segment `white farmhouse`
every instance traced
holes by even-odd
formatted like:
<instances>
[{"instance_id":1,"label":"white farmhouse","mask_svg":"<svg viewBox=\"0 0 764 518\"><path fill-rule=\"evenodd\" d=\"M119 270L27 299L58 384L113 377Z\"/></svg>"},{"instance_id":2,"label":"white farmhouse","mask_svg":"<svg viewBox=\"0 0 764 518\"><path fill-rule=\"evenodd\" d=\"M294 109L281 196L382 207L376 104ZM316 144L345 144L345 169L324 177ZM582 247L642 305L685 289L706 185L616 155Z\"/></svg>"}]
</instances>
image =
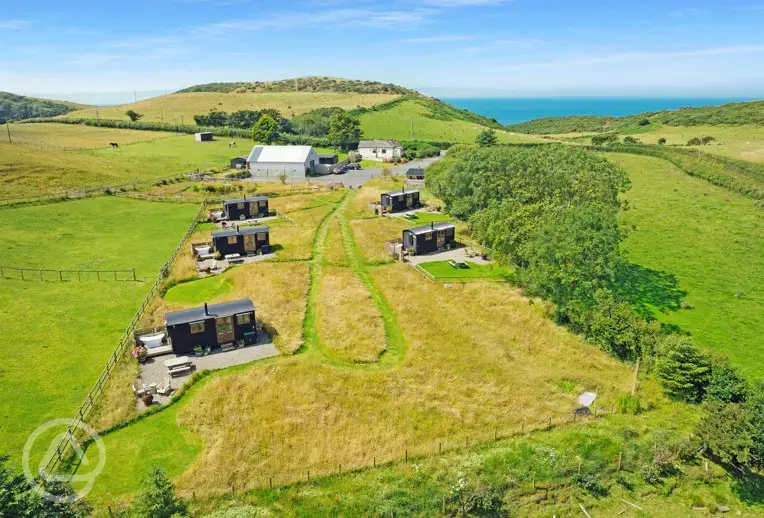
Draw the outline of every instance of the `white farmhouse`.
<instances>
[{"instance_id":1,"label":"white farmhouse","mask_svg":"<svg viewBox=\"0 0 764 518\"><path fill-rule=\"evenodd\" d=\"M253 177L277 177L284 175L291 177L304 177L314 172L319 161L319 156L311 146L282 146L278 145L268 146L258 145L253 148L246 161L248 169Z\"/></svg>"},{"instance_id":2,"label":"white farmhouse","mask_svg":"<svg viewBox=\"0 0 764 518\"><path fill-rule=\"evenodd\" d=\"M362 158L366 160L383 161L389 161L402 158L403 149L399 143L393 140L360 140L358 147L358 151Z\"/></svg>"}]
</instances>

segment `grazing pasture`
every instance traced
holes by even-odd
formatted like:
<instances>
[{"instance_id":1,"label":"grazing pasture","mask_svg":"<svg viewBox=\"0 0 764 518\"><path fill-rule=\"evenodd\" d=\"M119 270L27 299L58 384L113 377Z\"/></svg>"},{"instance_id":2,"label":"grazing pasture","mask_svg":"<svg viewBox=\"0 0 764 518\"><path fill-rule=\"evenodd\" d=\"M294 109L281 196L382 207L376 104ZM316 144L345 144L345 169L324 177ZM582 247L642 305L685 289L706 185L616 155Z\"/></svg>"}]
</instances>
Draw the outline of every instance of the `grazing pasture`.
<instances>
[{"instance_id":1,"label":"grazing pasture","mask_svg":"<svg viewBox=\"0 0 764 518\"><path fill-rule=\"evenodd\" d=\"M687 175L668 162L656 158L619 154L606 154L607 158L615 161L629 173L633 188L624 196L630 207L622 216L624 223L635 226L624 245L627 256L634 264L620 281L627 295L644 311L693 335L702 346L724 354L748 375L757 378L764 378L764 342L760 339L764 325L764 214L751 200Z\"/></svg>"},{"instance_id":2,"label":"grazing pasture","mask_svg":"<svg viewBox=\"0 0 764 518\"><path fill-rule=\"evenodd\" d=\"M167 310L193 302L208 294L219 297L209 302L252 296L266 327L274 330L280 350L298 354L216 372L197 383L180 401L168 409L105 436L107 450L115 452L91 496L97 504L122 502L135 492L140 475L153 464L165 465L183 493L212 494L236 487L267 484L271 473L282 483L304 477L306 468L317 474L371 464L373 456L382 461L428 452L438 440L459 442L488 430L517 431L523 426L543 426L550 419L571 415L576 396L567 385L573 380L575 390L595 390L600 396L598 402L608 405L631 385L631 370L548 320L540 305L531 305L521 294L502 283L477 283L447 287L426 281L408 265L368 265L362 252L376 246L388 223L403 223L385 218L360 221L369 228L359 233L350 217L351 199L340 204L291 212L296 226L306 225L310 230L293 232L294 243L308 251L309 260L257 263L234 268L222 274L228 281L194 281L171 288L163 299L157 299L146 323L158 322ZM384 337L389 348L376 363L357 364L354 359L380 351L348 340L352 326L365 324L364 336L375 337L369 345ZM327 266L327 249L339 249L339 242L346 251L349 267ZM171 457L155 445L173 445L179 454ZM378 328L375 306L385 324ZM308 214L306 221L293 217ZM332 298L344 299L333 305Z\"/></svg>"},{"instance_id":3,"label":"grazing pasture","mask_svg":"<svg viewBox=\"0 0 764 518\"><path fill-rule=\"evenodd\" d=\"M101 281L66 282L0 279L0 305L5 309L0 316L0 364L2 368L0 379L0 438L15 462L20 462L20 454L26 437L38 426L51 419L71 417L99 375L118 340L165 261L195 214L197 206L180 204L164 204L102 197L49 205L0 210L0 240L4 247L3 264L43 268L102 269L136 268L139 282Z\"/></svg>"},{"instance_id":4,"label":"grazing pasture","mask_svg":"<svg viewBox=\"0 0 764 518\"><path fill-rule=\"evenodd\" d=\"M419 140L428 141L462 143L474 143L476 136L486 128L474 122L457 119L446 120L427 116L431 114L429 107L414 101L404 101L388 109L363 113L360 117L364 138L375 139ZM530 135L518 134L497 130L496 134L500 143L515 143L544 142L540 138Z\"/></svg>"},{"instance_id":5,"label":"grazing pasture","mask_svg":"<svg viewBox=\"0 0 764 518\"><path fill-rule=\"evenodd\" d=\"M692 126L688 127L674 126L650 125L633 135L641 141L650 144L657 144L660 138L665 138L667 145L685 146L690 139L711 136L717 139L708 145L692 147L707 153L720 155L736 159L764 163L764 126Z\"/></svg>"},{"instance_id":6,"label":"grazing pasture","mask_svg":"<svg viewBox=\"0 0 764 518\"><path fill-rule=\"evenodd\" d=\"M13 143L39 149L43 151L50 150L60 151L67 150L110 148L110 143L115 142L120 146L169 138L178 135L173 133L126 129L104 128L78 125L47 123L32 123L28 124L14 124L10 126Z\"/></svg>"},{"instance_id":7,"label":"grazing pasture","mask_svg":"<svg viewBox=\"0 0 764 518\"><path fill-rule=\"evenodd\" d=\"M191 92L160 96L124 105L98 108L100 118L129 121L125 112L131 109L143 115L142 121L162 121L171 123L191 125L195 124L193 116L206 114L213 110L228 112L243 110L277 109L284 117L291 118L318 108L339 107L348 110L360 107L369 107L395 99L399 95L381 94L362 94L347 92L282 92L244 93ZM96 118L96 107L91 107L61 116L68 118Z\"/></svg>"}]
</instances>

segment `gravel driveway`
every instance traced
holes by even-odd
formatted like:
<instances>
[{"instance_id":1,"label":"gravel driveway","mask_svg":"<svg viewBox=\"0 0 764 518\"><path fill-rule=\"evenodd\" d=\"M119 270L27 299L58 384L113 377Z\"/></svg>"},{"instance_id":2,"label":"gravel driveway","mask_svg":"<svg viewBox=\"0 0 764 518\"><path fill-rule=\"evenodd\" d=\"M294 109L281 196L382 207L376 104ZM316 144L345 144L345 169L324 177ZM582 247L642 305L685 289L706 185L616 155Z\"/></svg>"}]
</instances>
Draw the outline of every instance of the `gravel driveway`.
<instances>
[{"instance_id":1,"label":"gravel driveway","mask_svg":"<svg viewBox=\"0 0 764 518\"><path fill-rule=\"evenodd\" d=\"M382 171L381 167L370 168L358 170L349 170L347 173L340 175L335 174L322 176L321 180L341 182L345 187L354 188L359 188L372 178L380 175ZM414 160L402 165L392 166L393 175L403 175L410 168L422 168L427 167L441 158L440 156L424 159Z\"/></svg>"}]
</instances>

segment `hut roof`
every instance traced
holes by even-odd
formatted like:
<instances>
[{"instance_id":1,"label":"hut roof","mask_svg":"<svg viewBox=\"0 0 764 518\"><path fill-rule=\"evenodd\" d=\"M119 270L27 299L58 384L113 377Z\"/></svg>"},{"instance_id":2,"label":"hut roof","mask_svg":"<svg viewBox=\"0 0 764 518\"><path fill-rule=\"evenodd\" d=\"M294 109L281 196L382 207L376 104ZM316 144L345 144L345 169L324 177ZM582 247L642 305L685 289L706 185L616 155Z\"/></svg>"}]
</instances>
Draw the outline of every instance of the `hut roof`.
<instances>
[{"instance_id":1,"label":"hut roof","mask_svg":"<svg viewBox=\"0 0 764 518\"><path fill-rule=\"evenodd\" d=\"M413 189L401 189L403 190L393 191L383 193L383 195L392 197L396 197L403 196L407 194L419 193L419 190Z\"/></svg>"},{"instance_id":2,"label":"hut roof","mask_svg":"<svg viewBox=\"0 0 764 518\"><path fill-rule=\"evenodd\" d=\"M418 235L440 230L445 230L451 228L455 228L455 225L449 222L434 222L429 224L418 227L413 228L404 230L404 232L409 232Z\"/></svg>"},{"instance_id":3,"label":"hut roof","mask_svg":"<svg viewBox=\"0 0 764 518\"><path fill-rule=\"evenodd\" d=\"M407 177L408 176L424 176L426 171L422 168L409 168L406 172Z\"/></svg>"},{"instance_id":4,"label":"hut roof","mask_svg":"<svg viewBox=\"0 0 764 518\"><path fill-rule=\"evenodd\" d=\"M167 313L165 317L166 325L170 326L194 322L210 318L232 316L236 314L250 312L256 310L253 302L249 299L241 299L235 301L213 304L175 312Z\"/></svg>"},{"instance_id":5,"label":"hut roof","mask_svg":"<svg viewBox=\"0 0 764 518\"><path fill-rule=\"evenodd\" d=\"M238 203L243 203L255 201L267 201L269 197L265 196L255 196L246 198L225 200L226 205Z\"/></svg>"},{"instance_id":6,"label":"hut roof","mask_svg":"<svg viewBox=\"0 0 764 518\"><path fill-rule=\"evenodd\" d=\"M268 233L270 229L266 226L258 226L256 227L234 228L215 232L211 233L213 238L224 237L228 237L238 235L249 235L259 233Z\"/></svg>"}]
</instances>

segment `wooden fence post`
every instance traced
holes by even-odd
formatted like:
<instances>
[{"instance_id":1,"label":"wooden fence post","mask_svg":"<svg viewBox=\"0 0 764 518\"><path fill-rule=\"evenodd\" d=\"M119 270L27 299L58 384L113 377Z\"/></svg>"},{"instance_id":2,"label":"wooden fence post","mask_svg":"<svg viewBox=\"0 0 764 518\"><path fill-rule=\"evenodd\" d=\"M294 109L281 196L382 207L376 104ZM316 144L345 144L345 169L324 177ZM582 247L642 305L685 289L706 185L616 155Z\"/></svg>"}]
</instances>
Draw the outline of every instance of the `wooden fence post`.
<instances>
[{"instance_id":1,"label":"wooden fence post","mask_svg":"<svg viewBox=\"0 0 764 518\"><path fill-rule=\"evenodd\" d=\"M270 477L269 478L269 489L273 489L273 480L272 476Z\"/></svg>"},{"instance_id":2,"label":"wooden fence post","mask_svg":"<svg viewBox=\"0 0 764 518\"><path fill-rule=\"evenodd\" d=\"M622 462L622 452L623 451L619 452L618 459L617 471L619 471L621 470Z\"/></svg>"},{"instance_id":3,"label":"wooden fence post","mask_svg":"<svg viewBox=\"0 0 764 518\"><path fill-rule=\"evenodd\" d=\"M405 461L408 461L408 451L406 448L405 453Z\"/></svg>"},{"instance_id":4,"label":"wooden fence post","mask_svg":"<svg viewBox=\"0 0 764 518\"><path fill-rule=\"evenodd\" d=\"M99 282L101 280L100 275L100 271L96 271L98 279Z\"/></svg>"},{"instance_id":5,"label":"wooden fence post","mask_svg":"<svg viewBox=\"0 0 764 518\"><path fill-rule=\"evenodd\" d=\"M136 281L137 281L136 272L135 273L135 268L133 268L133 280Z\"/></svg>"},{"instance_id":6,"label":"wooden fence post","mask_svg":"<svg viewBox=\"0 0 764 518\"><path fill-rule=\"evenodd\" d=\"M63 281L62 271L60 269L59 272L60 282L64 282Z\"/></svg>"},{"instance_id":7,"label":"wooden fence post","mask_svg":"<svg viewBox=\"0 0 764 518\"><path fill-rule=\"evenodd\" d=\"M78 276L78 281L82 282L81 281L81 271L78 270L77 272Z\"/></svg>"},{"instance_id":8,"label":"wooden fence post","mask_svg":"<svg viewBox=\"0 0 764 518\"><path fill-rule=\"evenodd\" d=\"M43 270L39 270L40 276L40 280L43 281Z\"/></svg>"},{"instance_id":9,"label":"wooden fence post","mask_svg":"<svg viewBox=\"0 0 764 518\"><path fill-rule=\"evenodd\" d=\"M307 470L307 482L310 482L310 470Z\"/></svg>"}]
</instances>

